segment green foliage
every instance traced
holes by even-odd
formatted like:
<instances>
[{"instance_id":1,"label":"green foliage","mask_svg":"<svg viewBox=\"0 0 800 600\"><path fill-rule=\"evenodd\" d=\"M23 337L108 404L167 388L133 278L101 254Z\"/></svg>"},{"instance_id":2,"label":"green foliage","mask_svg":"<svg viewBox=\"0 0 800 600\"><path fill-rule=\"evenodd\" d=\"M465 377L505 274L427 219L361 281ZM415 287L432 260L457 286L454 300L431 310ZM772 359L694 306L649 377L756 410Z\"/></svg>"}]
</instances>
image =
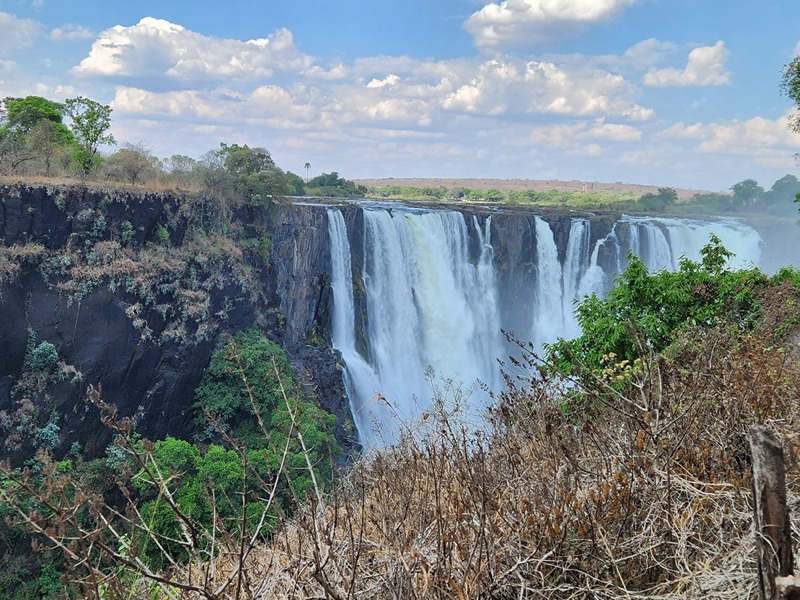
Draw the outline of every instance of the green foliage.
<instances>
[{"instance_id":1,"label":"green foliage","mask_svg":"<svg viewBox=\"0 0 800 600\"><path fill-rule=\"evenodd\" d=\"M749 328L757 316L760 305L755 291L771 284L770 278L757 269L737 271L726 270L725 265L731 255L713 235L710 242L702 251L702 260L698 263L683 258L678 271L649 273L641 260L631 254L629 264L604 300L595 295L585 299L576 309L577 318L582 328L582 335L572 340L560 340L547 348L548 357L562 374L590 377L606 367L610 361L631 363L651 353L661 352L674 341L678 332L689 325L702 327L725 323L737 328Z\"/></svg>"},{"instance_id":2,"label":"green foliage","mask_svg":"<svg viewBox=\"0 0 800 600\"><path fill-rule=\"evenodd\" d=\"M113 136L108 131L111 125L111 107L84 97L80 96L66 100L65 111L71 120L70 129L77 142L77 149L74 155L75 166L82 175L87 175L98 165L98 148L103 145L113 145L115 141Z\"/></svg>"},{"instance_id":3,"label":"green foliage","mask_svg":"<svg viewBox=\"0 0 800 600\"><path fill-rule=\"evenodd\" d=\"M286 171L287 187L287 194L291 196L301 196L305 195L305 182L300 176L290 171Z\"/></svg>"},{"instance_id":4,"label":"green foliage","mask_svg":"<svg viewBox=\"0 0 800 600\"><path fill-rule=\"evenodd\" d=\"M56 365L58 361L58 355L56 347L50 342L44 341L33 347L26 353L24 369L36 371L44 371Z\"/></svg>"},{"instance_id":5,"label":"green foliage","mask_svg":"<svg viewBox=\"0 0 800 600\"><path fill-rule=\"evenodd\" d=\"M38 125L46 124L51 128L54 140L61 145L72 145L75 141L73 135L63 123L63 118L65 111L65 105L37 96L28 96L24 98L16 98L8 97L3 100L5 123L0 129L0 138L9 135L27 136Z\"/></svg>"},{"instance_id":6,"label":"green foliage","mask_svg":"<svg viewBox=\"0 0 800 600\"><path fill-rule=\"evenodd\" d=\"M155 234L158 242L163 245L168 245L170 237L168 229L164 225L160 224L156 227Z\"/></svg>"},{"instance_id":7,"label":"green foliage","mask_svg":"<svg viewBox=\"0 0 800 600\"><path fill-rule=\"evenodd\" d=\"M796 109L790 121L790 128L796 132L800 132L800 102L800 55L784 66L780 87L781 92L794 102Z\"/></svg>"},{"instance_id":8,"label":"green foliage","mask_svg":"<svg viewBox=\"0 0 800 600\"><path fill-rule=\"evenodd\" d=\"M215 353L195 393L196 406L205 413L211 414L217 425L231 434L246 448L264 453L259 461L270 470L276 469L285 447L289 444L288 464L296 467L302 475L306 458L296 436L297 430L301 433L320 482L329 480L333 459L340 451L333 435L335 417L301 396L286 355L278 345L264 337L255 329L239 332L222 348ZM308 481L294 481L295 488L305 490ZM211 432L212 440L218 436Z\"/></svg>"},{"instance_id":9,"label":"green foliage","mask_svg":"<svg viewBox=\"0 0 800 600\"><path fill-rule=\"evenodd\" d=\"M674 205L678 199L677 192L672 188L659 188L658 193L649 193L642 195L637 202L647 211L660 212L664 212L668 206Z\"/></svg>"},{"instance_id":10,"label":"green foliage","mask_svg":"<svg viewBox=\"0 0 800 600\"><path fill-rule=\"evenodd\" d=\"M246 145L240 146L236 144L228 145L223 143L220 147L223 159L224 166L232 178L232 188L237 197L249 203L265 205L269 205L276 199L280 199L289 191L286 176L275 164L269 152L262 148L251 148Z\"/></svg>"},{"instance_id":11,"label":"green foliage","mask_svg":"<svg viewBox=\"0 0 800 600\"><path fill-rule=\"evenodd\" d=\"M764 193L764 189L753 179L747 179L735 184L730 188L733 194L733 199L734 205L740 208L755 204L760 200Z\"/></svg>"},{"instance_id":12,"label":"green foliage","mask_svg":"<svg viewBox=\"0 0 800 600\"><path fill-rule=\"evenodd\" d=\"M127 245L133 241L134 237L134 228L131 222L127 220L123 220L120 226L120 237L122 244Z\"/></svg>"},{"instance_id":13,"label":"green foliage","mask_svg":"<svg viewBox=\"0 0 800 600\"><path fill-rule=\"evenodd\" d=\"M306 187L307 195L331 197L352 197L350 198L364 197L368 189L363 186L359 186L353 182L340 177L336 171L329 173L324 173L311 179Z\"/></svg>"},{"instance_id":14,"label":"green foliage","mask_svg":"<svg viewBox=\"0 0 800 600\"><path fill-rule=\"evenodd\" d=\"M731 194L719 193L695 193L685 206L693 211L714 214L718 214L732 211L736 208L733 202L733 197Z\"/></svg>"}]
</instances>

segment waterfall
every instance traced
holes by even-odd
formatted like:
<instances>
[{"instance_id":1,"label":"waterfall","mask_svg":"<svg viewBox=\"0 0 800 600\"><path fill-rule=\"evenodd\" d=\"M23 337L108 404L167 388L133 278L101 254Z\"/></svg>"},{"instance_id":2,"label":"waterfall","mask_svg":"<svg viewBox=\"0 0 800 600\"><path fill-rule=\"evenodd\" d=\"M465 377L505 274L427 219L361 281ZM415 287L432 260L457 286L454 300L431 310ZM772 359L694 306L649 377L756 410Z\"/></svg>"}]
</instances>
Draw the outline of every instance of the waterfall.
<instances>
[{"instance_id":1,"label":"waterfall","mask_svg":"<svg viewBox=\"0 0 800 600\"><path fill-rule=\"evenodd\" d=\"M379 393L381 383L375 371L359 352L356 347L355 322L355 309L351 252L345 221L340 210L327 210L331 260L331 283L334 295L334 307L332 319L332 346L340 351L345 364L344 373L344 382L350 403L350 408L362 443L368 444L373 427L373 417L384 422L392 423L391 415L383 413L384 405L372 401ZM374 404L376 410L371 413L367 408Z\"/></svg>"},{"instance_id":2,"label":"waterfall","mask_svg":"<svg viewBox=\"0 0 800 600\"><path fill-rule=\"evenodd\" d=\"M500 297L511 298L527 311L525 329L537 348L560 337L574 337L580 330L573 314L574 302L588 294L608 292L615 276L625 268L629 251L640 256L650 270L677 269L683 256L695 261L713 233L736 255L735 267L757 265L764 242L752 228L736 220L702 221L672 218L624 217L592 245L592 224L585 218L571 218L565 250L560 258L553 229L543 218L533 216L534 268L530 286L520 290L516 279L501 285L492 240L492 219L443 210L427 211L400 207L386 208L363 205L363 239L353 247L363 248L361 273L353 273L351 242L342 211L327 209L331 253L331 284L333 291L332 344L342 354L344 380L360 440L365 447L396 441L399 428L411 423L432 406L431 372L437 380L452 380L468 391L472 414L476 416L489 400L483 389L499 391L502 381L497 360L506 358L507 349L503 344Z\"/></svg>"},{"instance_id":3,"label":"waterfall","mask_svg":"<svg viewBox=\"0 0 800 600\"><path fill-rule=\"evenodd\" d=\"M538 350L542 350L544 343L554 340L564 329L564 302L562 276L563 272L558 257L558 252L553 233L548 223L539 217L535 217L536 254L536 284L534 292L534 316L530 339Z\"/></svg>"},{"instance_id":4,"label":"waterfall","mask_svg":"<svg viewBox=\"0 0 800 600\"><path fill-rule=\"evenodd\" d=\"M341 211L329 210L329 231L332 248L332 285L334 293L333 344L342 354L348 372L345 382L361 440L365 446L394 441L398 433L386 425L408 422L431 407L430 367L436 378L452 380L473 391L471 401L475 411L486 405L488 397L474 386L478 379L490 389L498 389L501 378L497 359L504 355L493 266L489 218L482 230L477 218L473 219L474 232L479 241L480 253L474 262L469 257L470 236L463 214L450 211L426 212L364 209L364 268L362 276L366 298L365 322L368 326L369 356L363 357L356 349L355 324L351 263L341 256L350 245Z\"/></svg>"},{"instance_id":5,"label":"waterfall","mask_svg":"<svg viewBox=\"0 0 800 600\"><path fill-rule=\"evenodd\" d=\"M625 216L615 223L609 235L597 242L592 258L592 266L599 265L599 254L604 251L613 256L604 266L603 271L612 277L625 268L627 255L629 251L640 258L650 271L678 269L683 256L695 262L701 259L700 251L709 241L712 234L717 236L725 247L735 255L730 268L746 268L758 265L764 244L759 234L749 226L735 219L721 219L717 221L701 221L692 219L653 217L637 217ZM605 284L591 291L602 293L607 290L612 280L606 277Z\"/></svg>"}]
</instances>

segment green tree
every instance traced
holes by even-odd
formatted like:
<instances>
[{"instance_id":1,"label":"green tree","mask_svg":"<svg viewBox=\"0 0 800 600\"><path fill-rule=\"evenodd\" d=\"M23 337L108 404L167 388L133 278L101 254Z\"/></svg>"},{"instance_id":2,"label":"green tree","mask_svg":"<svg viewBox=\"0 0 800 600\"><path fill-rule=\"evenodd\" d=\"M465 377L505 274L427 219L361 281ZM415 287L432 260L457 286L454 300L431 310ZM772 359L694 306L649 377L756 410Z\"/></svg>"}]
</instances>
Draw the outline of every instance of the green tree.
<instances>
[{"instance_id":1,"label":"green tree","mask_svg":"<svg viewBox=\"0 0 800 600\"><path fill-rule=\"evenodd\" d=\"M116 142L113 136L109 131L111 124L111 107L81 96L66 100L65 107L66 113L71 119L70 129L77 142L77 148L74 159L79 172L84 175L88 175L97 164L98 152L99 147L103 145L112 145Z\"/></svg>"},{"instance_id":2,"label":"green tree","mask_svg":"<svg viewBox=\"0 0 800 600\"><path fill-rule=\"evenodd\" d=\"M796 201L797 194L800 194L800 182L794 175L788 174L787 175L775 181L770 190L764 193L761 199L761 203L766 207L771 209L770 212L781 212L792 207L792 203Z\"/></svg>"},{"instance_id":3,"label":"green tree","mask_svg":"<svg viewBox=\"0 0 800 600\"><path fill-rule=\"evenodd\" d=\"M642 208L647 211L664 212L668 206L674 205L678 201L677 192L672 188L659 188L657 194L648 193L641 196L638 201Z\"/></svg>"},{"instance_id":4,"label":"green tree","mask_svg":"<svg viewBox=\"0 0 800 600\"><path fill-rule=\"evenodd\" d=\"M37 96L28 96L24 98L6 97L3 102L4 123L0 129L0 136L11 135L19 135L26 136L38 125L45 122L51 125L54 139L62 145L68 145L74 143L74 137L63 121L66 109L66 105Z\"/></svg>"},{"instance_id":5,"label":"green tree","mask_svg":"<svg viewBox=\"0 0 800 600\"><path fill-rule=\"evenodd\" d=\"M791 62L784 66L780 87L781 92L794 102L796 109L790 121L790 128L796 132L800 132L800 56L794 58Z\"/></svg>"},{"instance_id":6,"label":"green tree","mask_svg":"<svg viewBox=\"0 0 800 600\"><path fill-rule=\"evenodd\" d=\"M301 196L305 194L305 184L302 178L298 175L290 171L287 171L286 174L288 189L288 194L294 196Z\"/></svg>"},{"instance_id":7,"label":"green tree","mask_svg":"<svg viewBox=\"0 0 800 600\"><path fill-rule=\"evenodd\" d=\"M246 145L240 146L236 144L229 145L222 143L220 149L224 160L223 164L231 177L232 188L237 197L250 203L268 205L287 194L289 190L286 175L281 169L276 166L270 154L266 149L257 147L251 148Z\"/></svg>"},{"instance_id":8,"label":"green tree","mask_svg":"<svg viewBox=\"0 0 800 600\"><path fill-rule=\"evenodd\" d=\"M708 193L698 193L694 194L688 204L694 209L699 209L714 213L721 212L726 212L733 209L733 198L731 194L710 192Z\"/></svg>"},{"instance_id":9,"label":"green tree","mask_svg":"<svg viewBox=\"0 0 800 600\"><path fill-rule=\"evenodd\" d=\"M347 180L339 176L337 172L323 173L310 180L307 186L307 193L318 196L335 197L365 197L367 190L365 187L356 185L355 182Z\"/></svg>"},{"instance_id":10,"label":"green tree","mask_svg":"<svg viewBox=\"0 0 800 600\"><path fill-rule=\"evenodd\" d=\"M288 441L290 453L287 459L290 470L303 471L307 452L321 482L329 480L332 464L331 459L340 452L333 435L335 417L302 397L285 353L278 345L264 337L255 328L237 334L222 348L215 353L195 393L196 406L206 415L211 415L214 426L227 432L249 450L262 450L262 463L272 469L277 469L279 459ZM303 473L303 480L293 482L295 490L307 488L310 482ZM304 451L297 440L297 431L301 434L306 446ZM217 441L218 437L214 430L207 430L211 440Z\"/></svg>"},{"instance_id":11,"label":"green tree","mask_svg":"<svg viewBox=\"0 0 800 600\"><path fill-rule=\"evenodd\" d=\"M48 176L59 153L66 153L75 143L74 137L62 121L65 109L64 105L36 96L30 96L23 98L6 97L2 102L2 117L0 121L0 161L8 172L15 173L23 170L34 173L43 171Z\"/></svg>"},{"instance_id":12,"label":"green tree","mask_svg":"<svg viewBox=\"0 0 800 600\"><path fill-rule=\"evenodd\" d=\"M306 170L306 181L305 179L306 185L309 181L309 171L311 167L311 164L308 162L307 161L304 165L304 169Z\"/></svg>"},{"instance_id":13,"label":"green tree","mask_svg":"<svg viewBox=\"0 0 800 600\"><path fill-rule=\"evenodd\" d=\"M677 272L662 271L650 274L641 259L631 255L629 264L605 299L592 294L575 309L583 334L572 340L559 340L548 348L547 354L560 373L587 379L586 383L611 360L632 362L649 352L658 353L671 344L680 328L691 326L705 327L720 322L726 322L744 330L754 322L760 305L755 293L757 289L770 285L770 279L758 269L738 271L727 270L725 266L731 255L714 235L709 244L701 250L702 259L699 263L683 258Z\"/></svg>"},{"instance_id":14,"label":"green tree","mask_svg":"<svg viewBox=\"0 0 800 600\"><path fill-rule=\"evenodd\" d=\"M764 194L764 190L754 179L746 179L734 185L730 188L733 194L733 201L735 206L742 208L758 202Z\"/></svg>"}]
</instances>

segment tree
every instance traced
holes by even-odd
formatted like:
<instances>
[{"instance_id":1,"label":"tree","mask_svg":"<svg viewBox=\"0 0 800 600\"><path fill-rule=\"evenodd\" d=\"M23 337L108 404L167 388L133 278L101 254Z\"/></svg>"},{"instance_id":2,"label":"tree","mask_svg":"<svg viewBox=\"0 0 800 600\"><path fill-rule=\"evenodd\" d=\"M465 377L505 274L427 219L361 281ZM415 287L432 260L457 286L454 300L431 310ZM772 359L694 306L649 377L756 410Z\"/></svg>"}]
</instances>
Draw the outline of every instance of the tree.
<instances>
[{"instance_id":1,"label":"tree","mask_svg":"<svg viewBox=\"0 0 800 600\"><path fill-rule=\"evenodd\" d=\"M308 162L307 161L304 165L304 167L306 171L306 184L308 184L309 180L309 171L311 167L311 164Z\"/></svg>"},{"instance_id":2,"label":"tree","mask_svg":"<svg viewBox=\"0 0 800 600\"><path fill-rule=\"evenodd\" d=\"M753 179L746 179L734 185L730 188L733 194L733 199L734 205L741 208L755 203L761 198L764 193L764 189Z\"/></svg>"},{"instance_id":3,"label":"tree","mask_svg":"<svg viewBox=\"0 0 800 600\"><path fill-rule=\"evenodd\" d=\"M330 481L332 458L340 451L333 434L336 418L302 396L285 353L278 345L264 337L255 329L239 332L222 348L214 354L195 393L196 406L204 413L203 422L210 414L212 422L224 432L236 439L248 450L262 450L266 469L270 465L277 466L277 459L297 430L302 436L307 450L294 443L290 443L287 464L301 469L305 459L303 454L307 451L319 481ZM292 480L293 489L302 495L309 486L310 479ZM284 500L289 498L289 490L283 490Z\"/></svg>"},{"instance_id":4,"label":"tree","mask_svg":"<svg viewBox=\"0 0 800 600\"><path fill-rule=\"evenodd\" d=\"M785 209L792 206L792 203L796 201L796 197L800 192L800 181L793 175L788 174L775 182L770 190L763 194L762 199L762 203L768 207L773 207L773 210Z\"/></svg>"},{"instance_id":5,"label":"tree","mask_svg":"<svg viewBox=\"0 0 800 600\"><path fill-rule=\"evenodd\" d=\"M673 188L659 188L657 194L649 193L645 194L639 198L639 203L644 209L648 211L663 212L667 207L676 203L678 198L677 193Z\"/></svg>"},{"instance_id":6,"label":"tree","mask_svg":"<svg viewBox=\"0 0 800 600\"><path fill-rule=\"evenodd\" d=\"M237 198L250 203L268 205L276 199L282 198L289 191L287 179L285 173L276 166L270 154L266 149L257 147L251 148L246 145L240 146L236 144L229 145L222 143L220 149L224 166L231 177L232 188Z\"/></svg>"},{"instance_id":7,"label":"tree","mask_svg":"<svg viewBox=\"0 0 800 600\"><path fill-rule=\"evenodd\" d=\"M65 105L37 96L28 96L24 98L6 97L2 102L3 123L0 127L0 158L10 173L14 173L23 168L31 172L37 172L36 164L43 166L44 174L50 175L52 166L59 153L64 154L72 151L76 139L62 121L65 111Z\"/></svg>"},{"instance_id":8,"label":"tree","mask_svg":"<svg viewBox=\"0 0 800 600\"><path fill-rule=\"evenodd\" d=\"M286 175L288 186L288 191L289 195L296 196L301 196L305 194L305 184L302 178L298 175L290 171L286 171Z\"/></svg>"},{"instance_id":9,"label":"tree","mask_svg":"<svg viewBox=\"0 0 800 600\"><path fill-rule=\"evenodd\" d=\"M794 58L791 62L785 65L780 85L781 92L792 100L795 104L795 111L791 119L789 125L792 130L796 132L800 132L800 56Z\"/></svg>"},{"instance_id":10,"label":"tree","mask_svg":"<svg viewBox=\"0 0 800 600\"><path fill-rule=\"evenodd\" d=\"M192 180L192 176L199 164L197 160L185 155L173 155L163 160L163 167L166 172L167 180L175 185L179 188L184 188L189 186Z\"/></svg>"},{"instance_id":11,"label":"tree","mask_svg":"<svg viewBox=\"0 0 800 600\"><path fill-rule=\"evenodd\" d=\"M24 136L30 133L35 127L43 122L51 124L54 137L58 143L66 145L74 143L74 138L69 130L63 123L63 118L66 109L66 105L37 96L28 96L24 98L16 98L8 97L3 100L3 107L5 122L0 131L0 135L16 134Z\"/></svg>"},{"instance_id":12,"label":"tree","mask_svg":"<svg viewBox=\"0 0 800 600\"><path fill-rule=\"evenodd\" d=\"M151 155L149 150L141 144L128 144L110 156L109 156L103 166L108 176L118 180L122 180L134 185L144 179L148 174L156 172L156 158Z\"/></svg>"},{"instance_id":13,"label":"tree","mask_svg":"<svg viewBox=\"0 0 800 600\"><path fill-rule=\"evenodd\" d=\"M629 364L646 357L648 352L660 353L674 341L678 332L687 327L707 327L724 321L743 331L751 328L758 316L761 304L757 291L779 282L787 273L777 274L773 280L757 269L733 271L724 268L732 253L725 249L718 238L712 235L710 243L701 250L702 260L698 263L683 257L678 271L649 272L641 259L631 255L628 267L617 279L607 298L589 296L576 308L576 315L582 329L582 335L572 340L559 340L548 348L548 356L559 372L584 379L587 383L612 360Z\"/></svg>"},{"instance_id":14,"label":"tree","mask_svg":"<svg viewBox=\"0 0 800 600\"><path fill-rule=\"evenodd\" d=\"M111 122L110 116L112 111L110 106L101 104L93 100L79 96L68 100L65 102L66 113L71 119L70 128L78 144L78 148L75 154L75 161L80 173L85 176L89 174L97 164L98 148L102 145L113 145L115 141L113 135L109 133Z\"/></svg>"}]
</instances>

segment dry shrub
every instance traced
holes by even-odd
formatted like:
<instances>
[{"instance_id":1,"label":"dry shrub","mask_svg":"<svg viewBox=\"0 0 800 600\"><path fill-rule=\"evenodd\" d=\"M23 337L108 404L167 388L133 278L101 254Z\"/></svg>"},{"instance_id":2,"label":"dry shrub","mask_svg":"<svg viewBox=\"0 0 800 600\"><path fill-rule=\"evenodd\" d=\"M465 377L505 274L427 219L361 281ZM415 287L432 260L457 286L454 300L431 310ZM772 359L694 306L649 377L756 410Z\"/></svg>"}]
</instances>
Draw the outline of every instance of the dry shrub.
<instances>
[{"instance_id":1,"label":"dry shrub","mask_svg":"<svg viewBox=\"0 0 800 600\"><path fill-rule=\"evenodd\" d=\"M16 244L9 246L0 245L0 283L6 280L12 280L24 267L36 266L43 260L46 251L43 245L36 243L28 243L30 244L20 245Z\"/></svg>"},{"instance_id":2,"label":"dry shrub","mask_svg":"<svg viewBox=\"0 0 800 600\"><path fill-rule=\"evenodd\" d=\"M684 334L667 357L651 357L634 365L610 363L592 390L559 390L536 374L508 378L511 388L498 399L484 431L469 431L443 404L396 447L375 452L357 464L328 499L307 505L267 545L251 555L247 568L262 591L249 597L328 598L738 598L754 596L756 579L749 485L750 467L746 433L754 423L766 423L788 436L790 499L797 504L797 441L790 433L798 429L797 369L782 350L766 346L757 336L741 336L719 329L697 330ZM532 355L524 366L535 371Z\"/></svg>"}]
</instances>

